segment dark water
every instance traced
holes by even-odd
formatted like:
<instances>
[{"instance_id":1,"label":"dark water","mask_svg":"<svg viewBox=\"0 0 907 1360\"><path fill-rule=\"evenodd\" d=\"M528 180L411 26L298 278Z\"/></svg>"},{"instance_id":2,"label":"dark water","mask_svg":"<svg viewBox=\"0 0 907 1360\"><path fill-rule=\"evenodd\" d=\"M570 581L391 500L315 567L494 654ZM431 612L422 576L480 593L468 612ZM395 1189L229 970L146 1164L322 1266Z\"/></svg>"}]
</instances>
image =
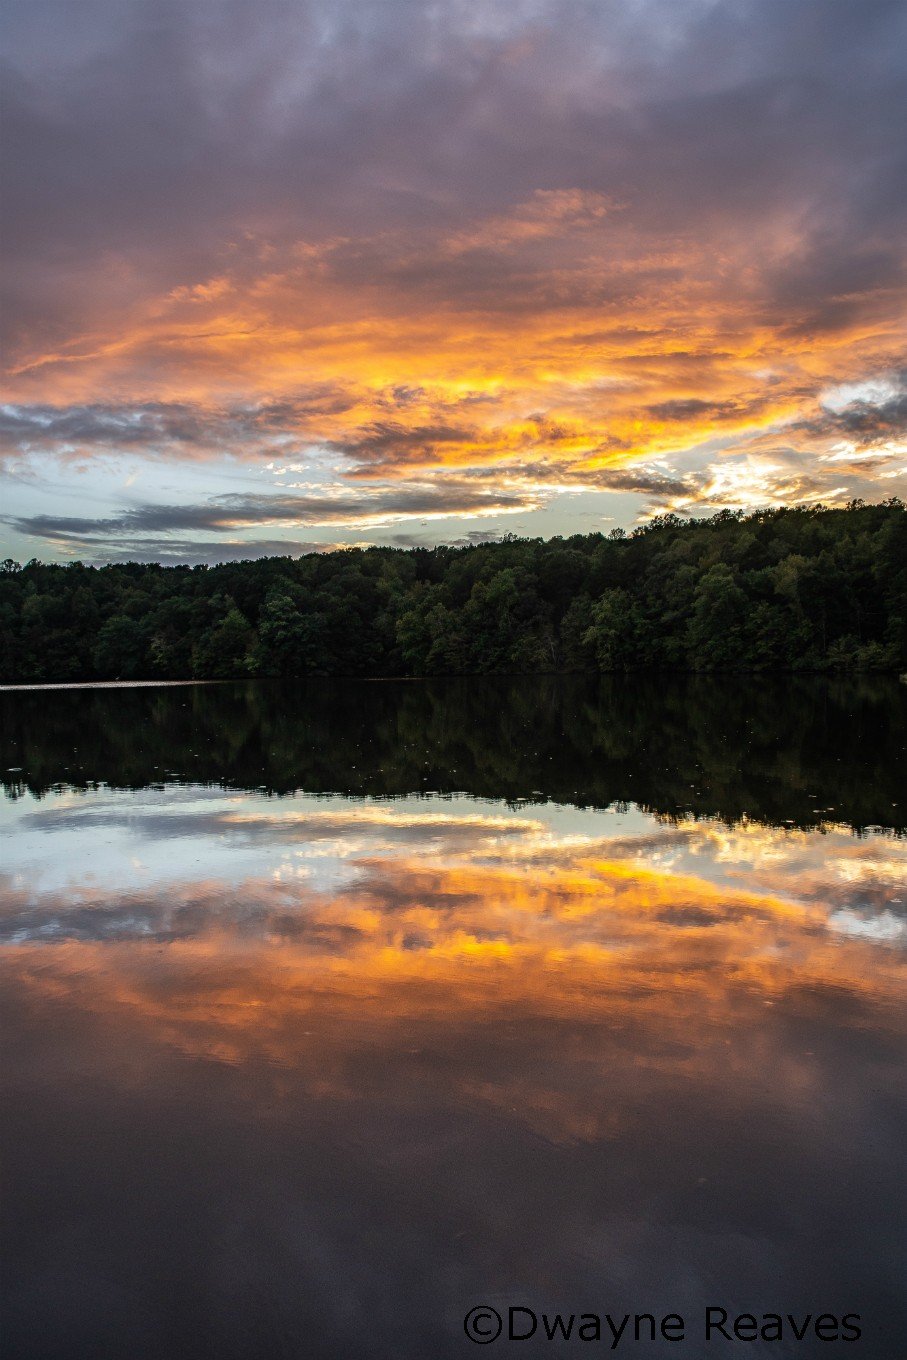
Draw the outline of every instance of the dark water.
<instances>
[{"instance_id":1,"label":"dark water","mask_svg":"<svg viewBox=\"0 0 907 1360\"><path fill-rule=\"evenodd\" d=\"M153 1360L571 1354L833 1356L902 1360L907 1342L907 686L883 681L520 681L259 686L1 694L4 776L2 914L4 1249L3 1356ZM462 1330L464 1314L479 1304L533 1310L537 1335L476 1351ZM707 1307L783 1317L781 1341L704 1340ZM612 1340L604 1314L682 1314L684 1341ZM860 1314L860 1340L795 1339L787 1315ZM600 1314L604 1340L545 1340L542 1314Z\"/></svg>"}]
</instances>

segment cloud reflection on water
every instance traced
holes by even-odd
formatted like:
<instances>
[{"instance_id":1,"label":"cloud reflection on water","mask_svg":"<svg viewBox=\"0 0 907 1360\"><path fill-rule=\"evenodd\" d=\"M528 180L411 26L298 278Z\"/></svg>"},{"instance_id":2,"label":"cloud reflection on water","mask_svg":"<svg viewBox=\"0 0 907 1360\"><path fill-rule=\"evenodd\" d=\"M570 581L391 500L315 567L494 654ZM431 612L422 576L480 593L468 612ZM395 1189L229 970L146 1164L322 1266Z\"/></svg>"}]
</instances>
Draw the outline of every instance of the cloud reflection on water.
<instances>
[{"instance_id":1,"label":"cloud reflection on water","mask_svg":"<svg viewBox=\"0 0 907 1360\"><path fill-rule=\"evenodd\" d=\"M315 1337L314 1355L350 1355L367 1332L377 1355L457 1355L458 1316L490 1289L529 1303L688 1310L743 1294L739 1306L867 1309L880 1356L896 1355L880 1325L900 1307L895 1271L905 1064L907 959L889 925L906 919L900 895L907 845L896 838L701 822L664 823L633 808L606 813L455 798L414 802L221 794L185 788L177 799L104 790L6 804L18 831L2 921L14 1115L29 1106L29 1140L14 1144L14 1167L43 1228L13 1224L37 1261L15 1304L27 1313L31 1290L58 1289L61 1319L78 1335L104 1335L119 1315L109 1298L99 1321L93 1299L116 1283L134 1312L121 1331L138 1355L163 1356L174 1310L184 1310L179 1327L229 1356L258 1355L272 1335ZM33 1149L55 1170L47 1186L34 1181ZM74 829L83 853L67 859Z\"/></svg>"}]
</instances>

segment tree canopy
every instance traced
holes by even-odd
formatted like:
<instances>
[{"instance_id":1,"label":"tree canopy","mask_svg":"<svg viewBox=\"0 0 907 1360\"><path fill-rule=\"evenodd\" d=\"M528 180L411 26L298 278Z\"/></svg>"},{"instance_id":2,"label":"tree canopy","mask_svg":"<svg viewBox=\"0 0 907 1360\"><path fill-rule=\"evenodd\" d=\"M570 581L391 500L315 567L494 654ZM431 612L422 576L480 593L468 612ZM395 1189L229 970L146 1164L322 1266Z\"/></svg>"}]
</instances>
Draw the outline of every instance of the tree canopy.
<instances>
[{"instance_id":1,"label":"tree canopy","mask_svg":"<svg viewBox=\"0 0 907 1360\"><path fill-rule=\"evenodd\" d=\"M5 684L94 680L332 676L384 676L660 669L717 671L766 670L897 670L907 668L907 509L896 498L880 504L719 513L703 521L663 515L632 531L547 539L506 538L480 545L405 549L378 547L196 567L132 563L102 566L4 562L0 568L0 678Z\"/></svg>"}]
</instances>

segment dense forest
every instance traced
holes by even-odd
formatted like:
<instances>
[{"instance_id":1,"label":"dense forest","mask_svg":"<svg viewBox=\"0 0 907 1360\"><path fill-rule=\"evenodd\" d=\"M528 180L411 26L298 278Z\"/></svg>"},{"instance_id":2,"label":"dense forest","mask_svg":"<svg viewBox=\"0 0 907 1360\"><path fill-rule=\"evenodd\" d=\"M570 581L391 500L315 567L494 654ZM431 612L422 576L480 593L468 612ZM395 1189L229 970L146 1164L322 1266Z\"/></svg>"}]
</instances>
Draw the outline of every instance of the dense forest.
<instances>
[{"instance_id":1,"label":"dense forest","mask_svg":"<svg viewBox=\"0 0 907 1360\"><path fill-rule=\"evenodd\" d=\"M0 574L0 677L4 683L90 680L331 676L398 676L593 670L899 670L907 667L907 508L897 499L880 504L719 513L703 521L664 515L626 534L622 531L548 540L515 538L467 547L397 549L381 547L195 567L132 563L103 566L2 563Z\"/></svg>"}]
</instances>

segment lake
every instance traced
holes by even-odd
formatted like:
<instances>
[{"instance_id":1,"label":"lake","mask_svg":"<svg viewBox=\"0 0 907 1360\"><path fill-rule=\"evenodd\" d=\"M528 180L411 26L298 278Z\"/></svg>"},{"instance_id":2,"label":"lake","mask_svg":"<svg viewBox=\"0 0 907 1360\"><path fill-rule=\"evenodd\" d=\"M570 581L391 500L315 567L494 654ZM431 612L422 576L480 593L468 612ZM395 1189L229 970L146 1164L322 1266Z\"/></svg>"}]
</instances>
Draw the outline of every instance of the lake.
<instances>
[{"instance_id":1,"label":"lake","mask_svg":"<svg viewBox=\"0 0 907 1360\"><path fill-rule=\"evenodd\" d=\"M505 1332L487 1354L858 1356L902 1360L907 1345L907 686L888 679L524 677L423 683L318 681L2 694L2 890L4 1357L157 1360L364 1357L422 1360L476 1354L463 1321L476 1308L496 1310ZM782 1336L749 1346L722 1334L744 1313ZM488 1343L495 1315L485 1311L468 1324ZM569 1343L551 1321L576 1315ZM618 1343L607 1328L630 1317Z\"/></svg>"}]
</instances>

